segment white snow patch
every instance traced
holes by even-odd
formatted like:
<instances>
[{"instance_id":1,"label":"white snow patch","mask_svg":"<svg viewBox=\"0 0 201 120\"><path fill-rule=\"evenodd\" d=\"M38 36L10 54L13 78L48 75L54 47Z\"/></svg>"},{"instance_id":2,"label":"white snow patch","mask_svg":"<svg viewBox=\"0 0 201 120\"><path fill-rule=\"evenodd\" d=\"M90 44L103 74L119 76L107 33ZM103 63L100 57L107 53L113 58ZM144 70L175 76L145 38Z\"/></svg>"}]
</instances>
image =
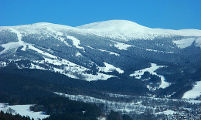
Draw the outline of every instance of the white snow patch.
<instances>
[{"instance_id":1,"label":"white snow patch","mask_svg":"<svg viewBox=\"0 0 201 120\"><path fill-rule=\"evenodd\" d=\"M61 74L65 75L71 78L78 79L82 79L88 81L103 80L107 80L109 78L114 77L116 77L112 75L108 75L103 73L99 73L99 72L95 75L93 75L89 73L85 72L89 70L89 69L84 67L71 62L65 59L59 58L60 59L45 58L44 56L44 60L37 60L33 62L37 64L37 63L44 64L50 66L48 69L47 67L46 70L51 70L49 71L57 72ZM33 70L35 68L44 69L40 67L41 66L32 65ZM77 77L79 76L82 76L82 78ZM56 65L53 67L50 65Z\"/></svg>"},{"instance_id":2,"label":"white snow patch","mask_svg":"<svg viewBox=\"0 0 201 120\"><path fill-rule=\"evenodd\" d=\"M194 41L195 46L200 47L201 49L201 37L197 37L199 38L189 38L178 40L173 41L173 43L175 43L178 47L182 49L188 47L192 45Z\"/></svg>"},{"instance_id":3,"label":"white snow patch","mask_svg":"<svg viewBox=\"0 0 201 120\"><path fill-rule=\"evenodd\" d=\"M105 94L109 96L109 97L122 98L131 98L133 96L129 95L118 94L112 93L107 93Z\"/></svg>"},{"instance_id":4,"label":"white snow patch","mask_svg":"<svg viewBox=\"0 0 201 120\"><path fill-rule=\"evenodd\" d=\"M191 46L192 44L195 40L195 38L186 38L188 39L177 40L172 42L174 43L180 48L185 48Z\"/></svg>"},{"instance_id":5,"label":"white snow patch","mask_svg":"<svg viewBox=\"0 0 201 120\"><path fill-rule=\"evenodd\" d=\"M103 52L106 52L112 55L119 56L120 56L120 54L113 52L102 49L97 49Z\"/></svg>"},{"instance_id":6,"label":"white snow patch","mask_svg":"<svg viewBox=\"0 0 201 120\"><path fill-rule=\"evenodd\" d=\"M99 73L98 71L97 75L88 74L84 73L81 75L84 75L86 81L93 81L102 80L106 80L112 77L116 77L112 75L103 74L105 73Z\"/></svg>"},{"instance_id":7,"label":"white snow patch","mask_svg":"<svg viewBox=\"0 0 201 120\"><path fill-rule=\"evenodd\" d=\"M27 116L34 119L35 120L48 118L49 116L50 115L46 115L42 112L34 112L30 110L30 107L34 105L9 105L4 103L0 103L0 111L2 111L6 113L10 113L14 115L18 114L22 116Z\"/></svg>"},{"instance_id":8,"label":"white snow patch","mask_svg":"<svg viewBox=\"0 0 201 120\"><path fill-rule=\"evenodd\" d=\"M44 62L58 66L61 66L63 64L65 63L61 63L63 62L57 59L53 59L47 58L44 57Z\"/></svg>"},{"instance_id":9,"label":"white snow patch","mask_svg":"<svg viewBox=\"0 0 201 120\"><path fill-rule=\"evenodd\" d=\"M165 67L166 66L158 66L157 64L153 63L150 64L152 65L148 68L143 69L135 71L134 73L129 75L131 77L135 77L137 79L141 79L141 78L144 74L145 72L149 72L150 74L155 75L161 78L161 83L159 87L159 88L163 88L162 89L169 87L167 86L171 86L169 85L171 84L165 81L165 77L161 75L158 75L155 71L158 69Z\"/></svg>"},{"instance_id":10,"label":"white snow patch","mask_svg":"<svg viewBox=\"0 0 201 120\"><path fill-rule=\"evenodd\" d=\"M125 72L123 70L112 65L105 62L104 63L105 67L98 67L99 69L99 71L104 72L111 72L116 71L121 74Z\"/></svg>"},{"instance_id":11,"label":"white snow patch","mask_svg":"<svg viewBox=\"0 0 201 120\"><path fill-rule=\"evenodd\" d=\"M31 64L30 69L37 69L44 70L46 69L38 65L36 65L32 63Z\"/></svg>"},{"instance_id":12,"label":"white snow patch","mask_svg":"<svg viewBox=\"0 0 201 120\"><path fill-rule=\"evenodd\" d=\"M189 99L185 99L185 103L186 102L193 104L201 104L201 100L197 100Z\"/></svg>"},{"instance_id":13,"label":"white snow patch","mask_svg":"<svg viewBox=\"0 0 201 120\"><path fill-rule=\"evenodd\" d=\"M56 27L52 27L50 26L45 28L47 29L47 30L54 34L55 35L51 35L56 39L57 39L64 43L66 45L72 47L65 41L64 37L64 33L59 31L54 28ZM66 35L66 37L67 37L67 36Z\"/></svg>"},{"instance_id":14,"label":"white snow patch","mask_svg":"<svg viewBox=\"0 0 201 120\"><path fill-rule=\"evenodd\" d=\"M0 61L0 67L6 67L7 65L7 63L3 61Z\"/></svg>"},{"instance_id":15,"label":"white snow patch","mask_svg":"<svg viewBox=\"0 0 201 120\"><path fill-rule=\"evenodd\" d=\"M66 36L67 38L72 40L73 44L76 48L84 50L84 48L80 46L80 40L79 40L73 36Z\"/></svg>"},{"instance_id":16,"label":"white snow patch","mask_svg":"<svg viewBox=\"0 0 201 120\"><path fill-rule=\"evenodd\" d=\"M130 47L132 46L124 43L116 42L115 41L114 47L115 47L120 50L126 50Z\"/></svg>"},{"instance_id":17,"label":"white snow patch","mask_svg":"<svg viewBox=\"0 0 201 120\"><path fill-rule=\"evenodd\" d=\"M86 46L89 47L87 48L94 49L94 48L90 46Z\"/></svg>"},{"instance_id":18,"label":"white snow patch","mask_svg":"<svg viewBox=\"0 0 201 120\"><path fill-rule=\"evenodd\" d=\"M164 110L166 111L155 113L158 114L163 114L168 115L172 115L176 113L178 113L172 110Z\"/></svg>"},{"instance_id":19,"label":"white snow patch","mask_svg":"<svg viewBox=\"0 0 201 120\"><path fill-rule=\"evenodd\" d=\"M14 53L17 49L18 48L22 46L19 42L10 42L8 43L0 45L4 48L4 50L0 52L0 55L5 53L10 50L14 50Z\"/></svg>"},{"instance_id":20,"label":"white snow patch","mask_svg":"<svg viewBox=\"0 0 201 120\"><path fill-rule=\"evenodd\" d=\"M41 50L37 48L30 44L28 45L28 49L29 49L33 50L45 56L56 59L57 57L48 53Z\"/></svg>"},{"instance_id":21,"label":"white snow patch","mask_svg":"<svg viewBox=\"0 0 201 120\"><path fill-rule=\"evenodd\" d=\"M16 52L16 51L19 47L24 46L20 49L24 51L26 50L26 42L25 44L22 40L22 36L20 32L15 29L11 28L8 29L12 31L10 32L14 32L17 36L18 40L17 42L11 42L4 44L0 45L4 48L4 50L0 52L0 55L12 49L14 49L14 52Z\"/></svg>"},{"instance_id":22,"label":"white snow patch","mask_svg":"<svg viewBox=\"0 0 201 120\"><path fill-rule=\"evenodd\" d=\"M190 90L184 93L183 97L182 98L190 99L194 99L201 96L201 81L199 81L195 83L194 87Z\"/></svg>"},{"instance_id":23,"label":"white snow patch","mask_svg":"<svg viewBox=\"0 0 201 120\"><path fill-rule=\"evenodd\" d=\"M24 50L26 50L26 45L22 40L22 33L21 35L20 31L16 30L17 29L10 28L11 31L15 33L16 33L18 39L18 43L24 47L20 50L26 51Z\"/></svg>"},{"instance_id":24,"label":"white snow patch","mask_svg":"<svg viewBox=\"0 0 201 120\"><path fill-rule=\"evenodd\" d=\"M154 52L167 53L174 53L172 52L160 51L159 50L151 49L146 49L146 51Z\"/></svg>"},{"instance_id":25,"label":"white snow patch","mask_svg":"<svg viewBox=\"0 0 201 120\"><path fill-rule=\"evenodd\" d=\"M77 57L81 56L83 55L79 52L78 52L74 55Z\"/></svg>"},{"instance_id":26,"label":"white snow patch","mask_svg":"<svg viewBox=\"0 0 201 120\"><path fill-rule=\"evenodd\" d=\"M106 117L101 116L96 119L98 120L106 120Z\"/></svg>"}]
</instances>

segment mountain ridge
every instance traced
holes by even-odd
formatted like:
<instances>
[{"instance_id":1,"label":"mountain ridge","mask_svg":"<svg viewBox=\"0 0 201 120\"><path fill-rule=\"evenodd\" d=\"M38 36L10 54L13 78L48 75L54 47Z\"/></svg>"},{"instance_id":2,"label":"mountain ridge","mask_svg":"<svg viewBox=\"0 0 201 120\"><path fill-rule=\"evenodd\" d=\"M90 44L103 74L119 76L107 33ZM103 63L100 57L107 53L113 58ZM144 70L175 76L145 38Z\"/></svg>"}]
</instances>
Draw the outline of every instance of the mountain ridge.
<instances>
[{"instance_id":1,"label":"mountain ridge","mask_svg":"<svg viewBox=\"0 0 201 120\"><path fill-rule=\"evenodd\" d=\"M182 36L196 36L200 37L201 35L201 30L195 29L184 29L178 30L168 29L154 28L150 28L137 24L137 23L125 20L111 20L107 21L97 22L74 27L65 25L56 24L45 22L41 22L32 24L15 26L0 26L0 30L4 30L10 28L16 29L22 32L28 32L26 29L29 29L29 32L34 32L36 30L41 30L41 31L45 30L49 30L51 32L60 31L71 31L78 32L81 34L94 34L98 36L106 37L114 39L130 40L137 39L143 39L152 40L158 37L163 37Z\"/></svg>"}]
</instances>

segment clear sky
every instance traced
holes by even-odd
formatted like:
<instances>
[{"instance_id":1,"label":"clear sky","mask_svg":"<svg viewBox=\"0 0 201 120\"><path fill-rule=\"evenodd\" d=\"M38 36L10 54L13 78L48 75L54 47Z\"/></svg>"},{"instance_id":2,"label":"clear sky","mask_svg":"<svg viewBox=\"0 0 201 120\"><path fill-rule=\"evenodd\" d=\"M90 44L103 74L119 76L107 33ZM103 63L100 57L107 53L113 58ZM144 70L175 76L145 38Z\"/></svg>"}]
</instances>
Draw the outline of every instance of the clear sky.
<instances>
[{"instance_id":1,"label":"clear sky","mask_svg":"<svg viewBox=\"0 0 201 120\"><path fill-rule=\"evenodd\" d=\"M116 19L121 19L133 21L145 26L156 28L168 28L175 29L192 28L201 29L201 0L0 0L0 26L2 26L28 24L39 22L49 22L73 26L76 26L93 22L109 20Z\"/></svg>"}]
</instances>

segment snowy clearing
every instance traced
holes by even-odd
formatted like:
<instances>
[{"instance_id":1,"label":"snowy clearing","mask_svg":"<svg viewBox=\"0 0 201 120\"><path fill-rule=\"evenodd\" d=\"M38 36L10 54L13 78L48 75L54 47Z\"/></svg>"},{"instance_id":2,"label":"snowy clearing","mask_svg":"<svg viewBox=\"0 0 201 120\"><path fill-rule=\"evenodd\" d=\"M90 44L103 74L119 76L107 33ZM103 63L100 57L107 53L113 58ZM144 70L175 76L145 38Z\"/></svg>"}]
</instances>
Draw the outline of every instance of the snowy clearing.
<instances>
[{"instance_id":1,"label":"snowy clearing","mask_svg":"<svg viewBox=\"0 0 201 120\"><path fill-rule=\"evenodd\" d=\"M106 52L112 55L119 56L120 56L120 54L113 52L101 49L97 49L103 52Z\"/></svg>"},{"instance_id":2,"label":"snowy clearing","mask_svg":"<svg viewBox=\"0 0 201 120\"><path fill-rule=\"evenodd\" d=\"M65 36L69 39L72 40L73 44L76 48L84 50L84 48L80 46L80 40L79 40L73 36Z\"/></svg>"},{"instance_id":3,"label":"snowy clearing","mask_svg":"<svg viewBox=\"0 0 201 120\"><path fill-rule=\"evenodd\" d=\"M178 113L172 110L164 110L166 111L156 113L156 114L160 114L171 115Z\"/></svg>"},{"instance_id":4,"label":"snowy clearing","mask_svg":"<svg viewBox=\"0 0 201 120\"><path fill-rule=\"evenodd\" d=\"M99 69L99 71L104 72L111 72L116 71L121 74L125 72L123 70L112 65L105 62L104 63L105 67L98 67Z\"/></svg>"},{"instance_id":5,"label":"snowy clearing","mask_svg":"<svg viewBox=\"0 0 201 120\"><path fill-rule=\"evenodd\" d=\"M174 43L178 46L177 47L182 49L190 46L194 43L195 46L200 47L201 47L201 37L197 37L199 38L194 39L196 38L188 38L174 41L172 42Z\"/></svg>"},{"instance_id":6,"label":"snowy clearing","mask_svg":"<svg viewBox=\"0 0 201 120\"><path fill-rule=\"evenodd\" d=\"M116 42L115 41L114 47L115 47L120 50L126 50L130 47L132 46L124 43Z\"/></svg>"},{"instance_id":7,"label":"snowy clearing","mask_svg":"<svg viewBox=\"0 0 201 120\"><path fill-rule=\"evenodd\" d=\"M196 82L192 89L184 93L183 97L182 98L190 99L194 99L201 96L201 81L197 81L199 82Z\"/></svg>"},{"instance_id":8,"label":"snowy clearing","mask_svg":"<svg viewBox=\"0 0 201 120\"><path fill-rule=\"evenodd\" d=\"M0 103L0 111L3 111L5 113L9 113L14 115L18 114L22 116L27 116L34 119L35 120L48 118L49 116L50 115L45 115L44 112L34 112L30 110L30 107L34 105L9 105L4 103Z\"/></svg>"},{"instance_id":9,"label":"snowy clearing","mask_svg":"<svg viewBox=\"0 0 201 120\"><path fill-rule=\"evenodd\" d=\"M141 79L142 75L143 76L145 72L149 72L150 74L155 75L159 77L160 77L161 81L161 83L159 87L159 88L163 88L162 89L169 87L167 86L171 86L169 85L171 84L165 81L165 77L161 75L158 75L155 71L158 69L165 67L166 66L158 66L157 64L153 63L150 64L152 65L148 68L146 68L139 70L135 71L134 73L129 75L131 77L135 77L137 79Z\"/></svg>"}]
</instances>

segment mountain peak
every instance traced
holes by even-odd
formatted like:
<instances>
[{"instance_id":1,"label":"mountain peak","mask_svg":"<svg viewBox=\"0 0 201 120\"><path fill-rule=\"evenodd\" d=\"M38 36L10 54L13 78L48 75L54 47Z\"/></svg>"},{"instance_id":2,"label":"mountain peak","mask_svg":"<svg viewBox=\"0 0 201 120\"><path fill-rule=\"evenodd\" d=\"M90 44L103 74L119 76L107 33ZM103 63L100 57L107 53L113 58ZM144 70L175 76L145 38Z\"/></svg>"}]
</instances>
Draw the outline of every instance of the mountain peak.
<instances>
[{"instance_id":1,"label":"mountain peak","mask_svg":"<svg viewBox=\"0 0 201 120\"><path fill-rule=\"evenodd\" d=\"M41 25L39 26L48 25L52 25L54 23L44 22L37 22L39 23L34 23L30 25Z\"/></svg>"},{"instance_id":2,"label":"mountain peak","mask_svg":"<svg viewBox=\"0 0 201 120\"><path fill-rule=\"evenodd\" d=\"M147 27L137 24L137 23L126 20L109 20L107 21L97 22L84 25L79 26L76 28L85 29L98 30L103 31L101 30L108 31L122 31L127 32L131 30L135 30L133 29L140 31L138 30L143 30L148 29Z\"/></svg>"}]
</instances>

